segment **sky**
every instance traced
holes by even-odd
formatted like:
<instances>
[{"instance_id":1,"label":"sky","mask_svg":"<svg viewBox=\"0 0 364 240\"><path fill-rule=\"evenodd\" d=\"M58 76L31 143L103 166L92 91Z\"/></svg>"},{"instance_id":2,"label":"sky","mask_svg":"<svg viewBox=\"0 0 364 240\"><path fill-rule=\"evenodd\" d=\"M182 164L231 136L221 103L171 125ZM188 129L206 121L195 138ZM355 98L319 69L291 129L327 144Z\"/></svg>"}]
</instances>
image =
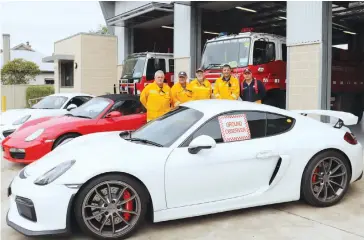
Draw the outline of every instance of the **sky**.
<instances>
[{"instance_id":1,"label":"sky","mask_svg":"<svg viewBox=\"0 0 364 240\"><path fill-rule=\"evenodd\" d=\"M49 2L35 1L20 2L1 2L0 17L1 26L0 32L10 34L10 40L11 48L21 43L29 42L33 49L45 55L52 55L54 47L54 42L75 34L81 32L88 32L91 30L97 30L100 25L105 25L105 21L98 1L47 1ZM2 37L1 35L0 47L2 50Z\"/></svg>"}]
</instances>

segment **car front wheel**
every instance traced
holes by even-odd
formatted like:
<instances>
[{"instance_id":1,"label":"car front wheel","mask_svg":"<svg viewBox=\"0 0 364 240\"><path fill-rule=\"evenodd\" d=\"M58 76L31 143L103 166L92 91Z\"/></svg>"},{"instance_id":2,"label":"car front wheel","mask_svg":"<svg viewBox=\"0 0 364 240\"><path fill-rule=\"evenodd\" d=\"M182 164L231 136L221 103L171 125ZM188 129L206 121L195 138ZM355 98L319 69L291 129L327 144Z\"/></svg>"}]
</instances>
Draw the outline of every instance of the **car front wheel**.
<instances>
[{"instance_id":1,"label":"car front wheel","mask_svg":"<svg viewBox=\"0 0 364 240\"><path fill-rule=\"evenodd\" d=\"M348 161L344 155L335 151L329 151L318 154L308 164L303 174L302 183L302 192L304 200L311 205L319 207L328 207L336 204L343 198L349 187L351 175L350 168Z\"/></svg>"},{"instance_id":2,"label":"car front wheel","mask_svg":"<svg viewBox=\"0 0 364 240\"><path fill-rule=\"evenodd\" d=\"M144 220L147 208L147 203L148 195L143 185L134 179L125 175L111 174L95 178L85 186L79 193L75 203L75 213L76 219L79 225L84 232L89 235L99 239L124 239L129 236L141 225Z\"/></svg>"}]
</instances>

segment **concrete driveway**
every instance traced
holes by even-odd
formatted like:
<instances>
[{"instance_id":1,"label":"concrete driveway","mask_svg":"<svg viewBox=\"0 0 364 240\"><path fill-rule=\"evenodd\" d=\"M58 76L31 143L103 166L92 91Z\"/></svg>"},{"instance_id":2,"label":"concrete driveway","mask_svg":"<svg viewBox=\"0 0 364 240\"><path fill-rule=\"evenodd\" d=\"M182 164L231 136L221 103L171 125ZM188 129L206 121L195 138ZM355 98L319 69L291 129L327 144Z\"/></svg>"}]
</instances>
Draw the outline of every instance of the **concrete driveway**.
<instances>
[{"instance_id":1,"label":"concrete driveway","mask_svg":"<svg viewBox=\"0 0 364 240\"><path fill-rule=\"evenodd\" d=\"M206 216L160 223L154 224L148 224L130 239L139 240L169 240L206 239L210 240L221 239L255 239L277 239L281 240L286 239L349 240L355 240L364 239L364 182L363 180L353 184L349 190L347 195L340 204L329 208L314 208L300 202L289 203L248 209ZM1 220L1 235L2 239L16 240L24 240L29 238L24 237L13 230L6 225L5 218L8 207L8 201L6 195L6 189L12 178L22 166L14 164L10 164L6 161L2 161L2 177L1 200L2 215ZM351 128L359 140L364 145L364 123ZM90 239L80 234L78 234L70 239Z\"/></svg>"}]
</instances>

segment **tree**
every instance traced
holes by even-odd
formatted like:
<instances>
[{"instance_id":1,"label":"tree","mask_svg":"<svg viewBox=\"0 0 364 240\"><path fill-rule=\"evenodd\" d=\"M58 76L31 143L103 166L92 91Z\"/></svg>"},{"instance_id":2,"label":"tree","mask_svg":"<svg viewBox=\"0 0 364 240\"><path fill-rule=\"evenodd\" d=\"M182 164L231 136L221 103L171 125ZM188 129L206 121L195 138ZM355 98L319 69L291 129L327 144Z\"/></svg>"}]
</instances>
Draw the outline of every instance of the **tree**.
<instances>
[{"instance_id":1,"label":"tree","mask_svg":"<svg viewBox=\"0 0 364 240\"><path fill-rule=\"evenodd\" d=\"M30 80L35 79L36 76L41 73L39 67L36 63L19 58L10 61L3 66L1 70L1 78L2 84L6 85L19 84L28 84Z\"/></svg>"},{"instance_id":2,"label":"tree","mask_svg":"<svg viewBox=\"0 0 364 240\"><path fill-rule=\"evenodd\" d=\"M91 30L90 33L105 35L110 35L110 34L108 30L107 26L101 25L100 24L98 30L94 31L95 30Z\"/></svg>"}]
</instances>

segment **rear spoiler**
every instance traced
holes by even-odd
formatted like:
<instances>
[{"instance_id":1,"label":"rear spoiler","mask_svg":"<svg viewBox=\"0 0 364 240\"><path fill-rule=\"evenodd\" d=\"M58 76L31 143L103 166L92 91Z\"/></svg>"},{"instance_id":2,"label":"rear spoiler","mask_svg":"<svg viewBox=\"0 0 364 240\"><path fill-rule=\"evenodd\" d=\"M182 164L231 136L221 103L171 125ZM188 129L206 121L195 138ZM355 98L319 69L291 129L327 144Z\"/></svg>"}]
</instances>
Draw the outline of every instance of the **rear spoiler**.
<instances>
[{"instance_id":1,"label":"rear spoiler","mask_svg":"<svg viewBox=\"0 0 364 240\"><path fill-rule=\"evenodd\" d=\"M338 122L333 126L336 128L340 128L344 125L348 126L351 125L356 125L358 121L358 117L353 114L341 111L325 110L292 110L292 112L300 113L301 114L305 116L306 116L309 114L319 115L324 116L328 116L336 118L338 118Z\"/></svg>"}]
</instances>

